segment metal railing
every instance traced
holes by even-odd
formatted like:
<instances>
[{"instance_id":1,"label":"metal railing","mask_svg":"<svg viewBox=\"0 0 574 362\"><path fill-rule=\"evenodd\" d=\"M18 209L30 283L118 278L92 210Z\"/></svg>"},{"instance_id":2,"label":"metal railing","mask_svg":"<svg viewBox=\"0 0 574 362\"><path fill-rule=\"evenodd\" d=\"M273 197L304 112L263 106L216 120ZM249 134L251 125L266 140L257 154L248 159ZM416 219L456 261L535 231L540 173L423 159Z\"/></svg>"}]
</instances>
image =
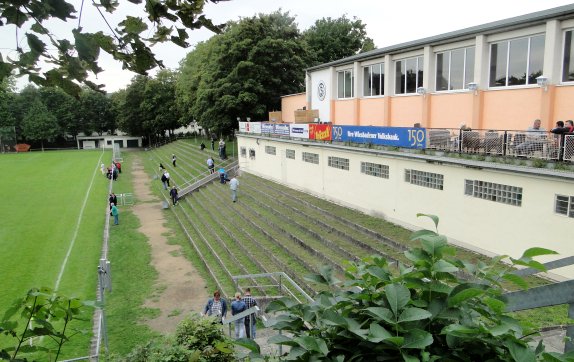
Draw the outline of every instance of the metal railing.
<instances>
[{"instance_id":1,"label":"metal railing","mask_svg":"<svg viewBox=\"0 0 574 362\"><path fill-rule=\"evenodd\" d=\"M511 312L559 305L568 304L568 318L574 319L574 280L567 280L569 281L560 282L520 291L503 294L507 300L507 306L506 311ZM568 257L549 262L543 264L547 271L567 266L574 264L574 256ZM566 353L574 351L574 325L567 325L564 352ZM513 274L524 276L538 274L539 270L531 268L516 270Z\"/></svg>"}]
</instances>

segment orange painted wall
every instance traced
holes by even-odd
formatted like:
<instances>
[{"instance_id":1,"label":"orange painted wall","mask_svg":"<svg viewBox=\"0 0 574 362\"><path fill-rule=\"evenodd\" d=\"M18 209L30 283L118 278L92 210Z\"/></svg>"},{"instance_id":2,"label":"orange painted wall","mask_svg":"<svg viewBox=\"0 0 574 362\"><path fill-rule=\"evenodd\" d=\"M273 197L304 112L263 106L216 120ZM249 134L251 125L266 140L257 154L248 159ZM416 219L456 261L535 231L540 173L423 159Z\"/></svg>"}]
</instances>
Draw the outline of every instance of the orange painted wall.
<instances>
[{"instance_id":1,"label":"orange painted wall","mask_svg":"<svg viewBox=\"0 0 574 362\"><path fill-rule=\"evenodd\" d=\"M402 127L412 127L416 123L422 123L422 117L423 97L418 95L412 96L391 97L391 108L389 126Z\"/></svg>"},{"instance_id":2,"label":"orange painted wall","mask_svg":"<svg viewBox=\"0 0 574 362\"><path fill-rule=\"evenodd\" d=\"M482 122L481 129L498 129L521 130L526 129L532 125L534 119L540 118L541 110L541 88L536 88L489 91L484 91L484 97ZM542 127L548 129L547 120L542 120Z\"/></svg>"},{"instance_id":3,"label":"orange painted wall","mask_svg":"<svg viewBox=\"0 0 574 362\"><path fill-rule=\"evenodd\" d=\"M333 122L334 124L347 125L356 125L355 118L356 120L355 106L356 102L355 99L350 99L348 100L338 100L333 102L333 106L335 110L335 116Z\"/></svg>"},{"instance_id":4,"label":"orange painted wall","mask_svg":"<svg viewBox=\"0 0 574 362\"><path fill-rule=\"evenodd\" d=\"M292 123L295 121L294 111L300 109L307 106L306 93L301 93L303 94L299 94L284 96L281 99L281 104L282 118L283 122ZM320 118L323 115L319 115Z\"/></svg>"},{"instance_id":5,"label":"orange painted wall","mask_svg":"<svg viewBox=\"0 0 574 362\"><path fill-rule=\"evenodd\" d=\"M360 111L359 120L359 125L364 126L382 126L384 121L384 98L365 98L359 100Z\"/></svg>"},{"instance_id":6,"label":"orange painted wall","mask_svg":"<svg viewBox=\"0 0 574 362\"><path fill-rule=\"evenodd\" d=\"M425 127L434 128L458 128L462 122L463 123L470 127L472 125L474 93L472 92L467 92L463 93L439 94L429 95L430 99L430 112L429 123Z\"/></svg>"},{"instance_id":7,"label":"orange painted wall","mask_svg":"<svg viewBox=\"0 0 574 362\"><path fill-rule=\"evenodd\" d=\"M555 95L553 123L559 120L565 121L568 120L574 120L574 86L565 86L563 87L555 87Z\"/></svg>"}]
</instances>

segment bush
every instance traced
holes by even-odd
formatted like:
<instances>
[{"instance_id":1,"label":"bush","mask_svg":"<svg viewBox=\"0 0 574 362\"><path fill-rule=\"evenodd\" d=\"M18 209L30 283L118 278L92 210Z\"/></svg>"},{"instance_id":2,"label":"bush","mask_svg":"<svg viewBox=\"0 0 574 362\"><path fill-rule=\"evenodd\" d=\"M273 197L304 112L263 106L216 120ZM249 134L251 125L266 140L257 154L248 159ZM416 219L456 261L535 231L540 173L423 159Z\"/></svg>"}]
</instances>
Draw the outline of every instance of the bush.
<instances>
[{"instance_id":1,"label":"bush","mask_svg":"<svg viewBox=\"0 0 574 362\"><path fill-rule=\"evenodd\" d=\"M487 361L574 361L571 356L545 352L541 342L536 348L529 345L527 335L532 331L525 331L520 323L505 312L506 305L501 282L510 282L524 288L526 283L517 276L507 272L508 268L501 268L500 261L506 257L494 258L491 264L474 264L454 258L455 249L447 245L446 238L434 231L422 230L413 234L412 240L420 240L422 246L405 252L406 257L412 262L412 266L401 265L398 271L391 269L383 257L372 257L361 262L352 263L346 270L346 281L342 282L333 277L331 270L326 268L308 279L325 285L328 289L318 294L312 303L299 304L287 298L271 302L266 311L282 313L273 322L274 328L288 333L271 337L270 342L290 346L290 352L281 360L290 361ZM534 248L526 251L520 259L507 258L511 264L543 268L533 257L555 252L540 248ZM430 217L438 227L438 217L420 214ZM261 358L253 348L252 357Z\"/></svg>"},{"instance_id":2,"label":"bush","mask_svg":"<svg viewBox=\"0 0 574 362\"><path fill-rule=\"evenodd\" d=\"M225 336L222 329L222 325L216 322L211 318L205 318L197 314L192 314L178 324L176 331L175 336L171 338L159 338L149 342L146 344L135 348L125 357L119 357L110 356L108 360L119 362L186 362L191 361L228 362L236 360L231 343Z\"/></svg>"},{"instance_id":3,"label":"bush","mask_svg":"<svg viewBox=\"0 0 574 362\"><path fill-rule=\"evenodd\" d=\"M198 314L193 314L179 323L175 335L175 340L177 344L193 351L199 351L202 357L210 361L234 361L233 350L230 348L231 342L227 340L222 330L222 325L218 323L213 319L203 317Z\"/></svg>"}]
</instances>

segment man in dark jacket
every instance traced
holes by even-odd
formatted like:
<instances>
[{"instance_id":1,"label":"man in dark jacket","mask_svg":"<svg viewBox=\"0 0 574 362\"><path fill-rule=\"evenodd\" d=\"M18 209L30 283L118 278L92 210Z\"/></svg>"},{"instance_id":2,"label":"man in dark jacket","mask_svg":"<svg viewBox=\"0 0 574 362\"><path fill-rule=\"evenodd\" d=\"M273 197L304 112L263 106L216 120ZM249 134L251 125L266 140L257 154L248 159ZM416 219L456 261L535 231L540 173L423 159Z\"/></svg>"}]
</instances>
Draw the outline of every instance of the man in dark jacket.
<instances>
[{"instance_id":1,"label":"man in dark jacket","mask_svg":"<svg viewBox=\"0 0 574 362\"><path fill-rule=\"evenodd\" d=\"M176 186L174 185L170 191L170 195L174 206L177 204L178 198L178 192Z\"/></svg>"}]
</instances>

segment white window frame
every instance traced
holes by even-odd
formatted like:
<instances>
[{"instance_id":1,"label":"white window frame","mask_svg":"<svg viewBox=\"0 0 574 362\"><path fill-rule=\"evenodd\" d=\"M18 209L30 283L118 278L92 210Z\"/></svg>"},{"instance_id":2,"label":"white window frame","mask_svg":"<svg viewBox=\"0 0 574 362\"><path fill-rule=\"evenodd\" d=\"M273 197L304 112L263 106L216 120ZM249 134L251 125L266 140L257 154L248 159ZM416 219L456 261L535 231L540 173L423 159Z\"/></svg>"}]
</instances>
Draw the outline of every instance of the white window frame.
<instances>
[{"instance_id":1,"label":"white window frame","mask_svg":"<svg viewBox=\"0 0 574 362\"><path fill-rule=\"evenodd\" d=\"M531 41L533 37L543 36L546 44L546 33L537 33L524 36L496 41L494 41L489 43L488 70L488 88L492 90L501 89L517 88L521 87L525 88L530 87L535 87L538 85L535 83L528 83L528 77L529 73L530 61ZM515 41L521 40L523 39L528 39L528 43L526 65L526 79L527 83L519 85L508 85L510 61L510 50L511 52L510 42ZM506 60L506 72L505 70L506 77L505 86L494 86L490 85L491 72L492 50L492 45L503 43L507 43ZM543 65L545 60L543 59Z\"/></svg>"},{"instance_id":2,"label":"white window frame","mask_svg":"<svg viewBox=\"0 0 574 362\"><path fill-rule=\"evenodd\" d=\"M351 69L347 69L343 70L337 71L337 99L349 99L354 98L354 77L353 70ZM339 74L342 73L343 75L343 80L344 80L346 79L345 74L348 73L350 74L351 81L350 79L351 84L350 85L351 93L350 97L345 97L347 86L346 82L344 81L343 85L343 97L339 97Z\"/></svg>"},{"instance_id":3,"label":"white window frame","mask_svg":"<svg viewBox=\"0 0 574 362\"><path fill-rule=\"evenodd\" d=\"M468 49L474 49L476 55L476 46L469 46L465 47L450 49L446 50L435 53L435 70L434 74L435 80L435 92L454 92L467 91L469 82L467 72L466 74L466 69L468 53ZM464 53L463 70L464 70L463 77L463 88L459 89L450 89L451 81L452 57L452 52L460 49L464 49ZM438 73L438 58L439 54L443 54L448 53L448 58L449 64L448 69L447 90L440 90L436 87L438 87L437 71ZM474 82L474 74L473 72L472 77ZM474 71L474 67L471 71L474 72Z\"/></svg>"},{"instance_id":4,"label":"white window frame","mask_svg":"<svg viewBox=\"0 0 574 362\"><path fill-rule=\"evenodd\" d=\"M379 66L380 68L380 73L382 76L380 80L381 85L380 83L381 94L375 95L372 94L368 95L364 94L365 89L364 84L365 84L367 80L363 78L363 97L383 97L385 94L384 84L385 68L385 63L384 62L381 62L372 64L368 65L365 65L362 67L363 69L362 75L364 76L364 70L365 68L369 68L369 73L370 79L368 80L372 80L373 76L372 68L375 66Z\"/></svg>"},{"instance_id":5,"label":"white window frame","mask_svg":"<svg viewBox=\"0 0 574 362\"><path fill-rule=\"evenodd\" d=\"M570 196L566 195L557 194L555 195L554 204L554 213L561 216L570 218L574 218L574 196ZM567 198L566 213L561 213L557 212L557 207L558 199L559 197L566 198Z\"/></svg>"},{"instance_id":6,"label":"white window frame","mask_svg":"<svg viewBox=\"0 0 574 362\"><path fill-rule=\"evenodd\" d=\"M565 47L566 45L566 33L568 32L572 32L572 36L573 42L572 46L574 47L574 28L569 28L571 29L564 29L562 37L562 54L560 60L561 64L560 71L560 83L563 84L573 84L574 80L569 81L567 80L563 80L564 68Z\"/></svg>"},{"instance_id":7,"label":"white window frame","mask_svg":"<svg viewBox=\"0 0 574 362\"><path fill-rule=\"evenodd\" d=\"M395 95L410 95L417 94L416 90L419 86L419 71L423 71L421 82L421 86L425 86L423 81L424 77L424 55L416 55L411 57L400 59L394 61L394 77L395 81L394 92ZM403 93L396 93L397 88L396 81L397 76L396 72L397 72L396 64L400 62L406 62L413 59L415 59L417 63L416 74L416 85L414 92L407 92L407 77L405 76L404 84L405 92ZM422 59L423 65L419 64L419 59ZM406 70L406 65L405 68Z\"/></svg>"}]
</instances>

